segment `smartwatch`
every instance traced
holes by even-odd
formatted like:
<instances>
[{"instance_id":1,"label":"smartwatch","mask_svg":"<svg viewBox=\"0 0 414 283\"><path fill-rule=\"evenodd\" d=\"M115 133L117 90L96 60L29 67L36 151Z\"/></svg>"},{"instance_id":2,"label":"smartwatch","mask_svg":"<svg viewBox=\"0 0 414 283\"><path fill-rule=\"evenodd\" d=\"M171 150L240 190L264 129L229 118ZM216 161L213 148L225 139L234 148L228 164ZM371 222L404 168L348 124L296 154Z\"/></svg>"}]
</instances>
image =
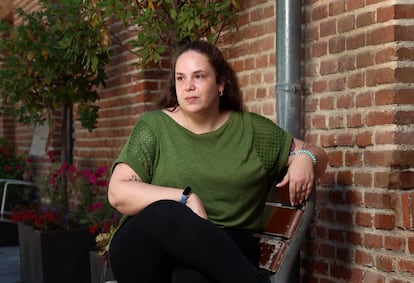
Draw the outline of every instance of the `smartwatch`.
<instances>
[{"instance_id":1,"label":"smartwatch","mask_svg":"<svg viewBox=\"0 0 414 283\"><path fill-rule=\"evenodd\" d=\"M191 187L187 186L187 188L186 186L181 196L180 203L185 204L186 204L186 202L188 198L191 193L192 190Z\"/></svg>"}]
</instances>

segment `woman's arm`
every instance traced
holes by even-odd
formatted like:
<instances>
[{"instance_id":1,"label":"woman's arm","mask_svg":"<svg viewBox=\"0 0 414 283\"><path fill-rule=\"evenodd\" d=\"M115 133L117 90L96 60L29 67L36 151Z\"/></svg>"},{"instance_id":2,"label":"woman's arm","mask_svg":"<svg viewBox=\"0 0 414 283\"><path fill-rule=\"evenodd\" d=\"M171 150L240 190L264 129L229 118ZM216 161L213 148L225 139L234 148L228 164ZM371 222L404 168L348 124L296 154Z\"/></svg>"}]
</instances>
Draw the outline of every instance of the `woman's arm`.
<instances>
[{"instance_id":1,"label":"woman's arm","mask_svg":"<svg viewBox=\"0 0 414 283\"><path fill-rule=\"evenodd\" d=\"M142 182L141 178L135 172L130 166L125 163L118 163L114 169L109 182L108 191L108 198L111 205L124 215L133 215L137 213L147 206L154 202L161 200L169 200L180 201L183 190L175 188L158 186ZM186 205L201 217L207 219L207 215L201 202L197 195L192 192L187 200Z\"/></svg>"},{"instance_id":2,"label":"woman's arm","mask_svg":"<svg viewBox=\"0 0 414 283\"><path fill-rule=\"evenodd\" d=\"M304 141L294 138L291 149L291 153L287 163L288 168L287 173L279 184L275 185L278 187L282 187L288 183L289 183L289 192L291 204L296 205L301 204L308 199L311 193L315 180L322 176L326 168L328 159L326 154L320 147L306 143ZM311 154L315 157L316 164L314 166ZM298 151L302 150L301 153Z\"/></svg>"}]
</instances>

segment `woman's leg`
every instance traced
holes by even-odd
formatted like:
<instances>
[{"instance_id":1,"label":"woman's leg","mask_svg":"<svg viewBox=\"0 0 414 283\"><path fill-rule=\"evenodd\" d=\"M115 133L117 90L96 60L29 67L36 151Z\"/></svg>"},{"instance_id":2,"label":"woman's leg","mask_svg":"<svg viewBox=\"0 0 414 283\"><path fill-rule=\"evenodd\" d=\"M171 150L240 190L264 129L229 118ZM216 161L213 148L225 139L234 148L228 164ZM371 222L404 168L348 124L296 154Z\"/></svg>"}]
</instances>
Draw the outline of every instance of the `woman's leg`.
<instances>
[{"instance_id":1,"label":"woman's leg","mask_svg":"<svg viewBox=\"0 0 414 283\"><path fill-rule=\"evenodd\" d=\"M116 234L112 242L110 252L110 258L115 277L121 283L133 281L122 281L121 278L127 278L124 273L134 273L133 278L139 278L139 282L147 283L164 282L146 279L166 270L166 276L156 276L156 280L163 280L172 274L168 267L175 265L170 260L190 267L209 277L214 282L222 283L236 282L241 283L270 282L242 253L237 246L225 232L212 223L201 218L195 214L187 207L177 202L171 201L160 201L150 205L135 216L130 218Z\"/></svg>"},{"instance_id":2,"label":"woman's leg","mask_svg":"<svg viewBox=\"0 0 414 283\"><path fill-rule=\"evenodd\" d=\"M233 240L242 252L249 260L254 266L258 266L259 258L258 239L251 236L251 235L241 231L233 229L223 229L229 237ZM196 270L189 267L185 265L178 265L174 266L172 283L215 283L205 275Z\"/></svg>"}]
</instances>

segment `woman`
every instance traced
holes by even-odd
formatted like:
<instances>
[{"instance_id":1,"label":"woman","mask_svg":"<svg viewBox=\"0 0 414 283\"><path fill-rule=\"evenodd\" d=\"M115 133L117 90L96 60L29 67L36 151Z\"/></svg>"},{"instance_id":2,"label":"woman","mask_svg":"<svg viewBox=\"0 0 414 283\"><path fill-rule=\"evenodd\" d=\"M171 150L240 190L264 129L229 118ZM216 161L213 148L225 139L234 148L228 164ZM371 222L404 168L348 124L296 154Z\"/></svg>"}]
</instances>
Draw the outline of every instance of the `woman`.
<instances>
[{"instance_id":1,"label":"woman","mask_svg":"<svg viewBox=\"0 0 414 283\"><path fill-rule=\"evenodd\" d=\"M319 148L295 138L275 125L272 121L259 115L243 111L241 94L235 73L214 45L202 41L185 44L179 48L174 61L170 81L170 90L161 102L159 109L145 113L138 122L114 165L108 191L109 202L118 210L128 216L113 237L110 248L110 261L115 276L119 283L132 282L148 283L167 282L181 283L214 282L270 282L257 268L259 256L256 239L251 235L260 229L261 217L265 200L272 182L276 179L281 180L277 186L281 187L289 183L291 205L303 203L310 195L315 180L324 172L327 161L326 154Z\"/></svg>"}]
</instances>

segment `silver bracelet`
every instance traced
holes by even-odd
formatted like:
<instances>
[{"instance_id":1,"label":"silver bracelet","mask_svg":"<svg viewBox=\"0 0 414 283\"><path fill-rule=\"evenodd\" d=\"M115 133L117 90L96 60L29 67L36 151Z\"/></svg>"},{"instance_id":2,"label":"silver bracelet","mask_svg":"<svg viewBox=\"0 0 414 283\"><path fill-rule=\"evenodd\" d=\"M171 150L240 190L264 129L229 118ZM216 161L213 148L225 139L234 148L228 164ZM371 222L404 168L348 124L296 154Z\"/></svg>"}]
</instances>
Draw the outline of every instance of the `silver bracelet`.
<instances>
[{"instance_id":1,"label":"silver bracelet","mask_svg":"<svg viewBox=\"0 0 414 283\"><path fill-rule=\"evenodd\" d=\"M303 154L304 154L308 155L311 159L314 166L316 166L317 162L317 159L315 155L311 152L308 150L302 149L300 150L295 152L294 155Z\"/></svg>"}]
</instances>

